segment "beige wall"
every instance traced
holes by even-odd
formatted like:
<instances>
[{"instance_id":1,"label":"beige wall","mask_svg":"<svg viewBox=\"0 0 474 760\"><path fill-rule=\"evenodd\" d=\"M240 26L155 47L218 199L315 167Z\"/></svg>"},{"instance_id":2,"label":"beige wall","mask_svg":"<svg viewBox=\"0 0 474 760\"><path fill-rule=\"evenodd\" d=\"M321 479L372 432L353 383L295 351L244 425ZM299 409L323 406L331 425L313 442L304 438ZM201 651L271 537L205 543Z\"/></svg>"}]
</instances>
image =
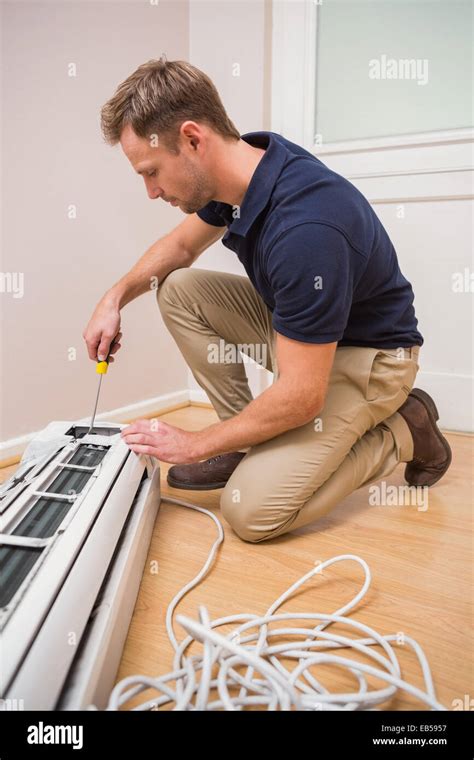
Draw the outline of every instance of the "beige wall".
<instances>
[{"instance_id":1,"label":"beige wall","mask_svg":"<svg viewBox=\"0 0 474 760\"><path fill-rule=\"evenodd\" d=\"M189 58L189 2L162 0L155 6L145 2L24 2L2 3L4 47L2 57L4 76L2 101L4 126L2 191L3 223L1 272L24 272L24 297L15 299L12 292L0 292L2 315L2 441L38 430L52 420L80 418L91 413L98 378L83 346L82 331L94 306L104 291L128 270L150 244L183 218L179 211L147 198L141 179L135 174L119 149L104 145L99 128L99 109L120 82L142 62L166 52L169 59ZM101 411L115 409L179 389L187 388L187 368L162 322L152 293L127 306L123 313L124 344L118 361L112 366L103 385ZM77 205L77 219L68 219L68 205ZM77 77L68 77L68 63L77 65ZM69 361L69 349L77 350L77 359Z\"/></svg>"},{"instance_id":2,"label":"beige wall","mask_svg":"<svg viewBox=\"0 0 474 760\"><path fill-rule=\"evenodd\" d=\"M2 101L4 112L3 178L2 195L4 218L2 272L24 272L24 297L15 299L12 293L0 294L3 321L2 340L3 367L1 441L27 435L53 420L81 418L91 413L98 380L85 349L81 334L99 297L138 260L147 247L184 218L179 210L148 199L143 186L119 148L104 145L99 128L99 110L118 84L140 64L165 52L169 60L184 58L205 71L214 80L227 110L241 133L270 128L271 1L263 0L161 0L154 6L145 0L28 2L2 3L6 41L2 61L5 73ZM99 412L108 412L169 394L198 388L162 322L153 294L144 295L122 311L123 346L103 385ZM235 256L219 242L199 259L196 266L246 274ZM252 389L258 393L258 374L250 368ZM70 203L77 207L77 219L67 219ZM77 77L68 77L69 63L77 64ZM240 77L233 76L233 64L240 63Z\"/></svg>"},{"instance_id":3,"label":"beige wall","mask_svg":"<svg viewBox=\"0 0 474 760\"><path fill-rule=\"evenodd\" d=\"M270 117L266 99L270 91L269 72L266 68L266 54L270 40L265 37L265 27L268 11L264 0L227 0L221 3L214 0L190 0L190 59L192 63L205 71L213 80L230 117L241 134L270 128L264 123ZM245 271L235 254L218 241L201 256L194 266L245 275ZM239 76L234 76L236 64L240 66Z\"/></svg>"},{"instance_id":4,"label":"beige wall","mask_svg":"<svg viewBox=\"0 0 474 760\"><path fill-rule=\"evenodd\" d=\"M270 129L271 57L271 0L227 0L223 3L212 0L190 0L190 60L208 73L215 83L225 106L240 133ZM219 241L202 254L194 265L201 268L230 272L247 276L236 255ZM251 362L245 365L251 390L255 398L268 384L272 375ZM189 384L194 400L207 400L206 396L189 372ZM237 63L240 67L239 76L234 76Z\"/></svg>"}]
</instances>

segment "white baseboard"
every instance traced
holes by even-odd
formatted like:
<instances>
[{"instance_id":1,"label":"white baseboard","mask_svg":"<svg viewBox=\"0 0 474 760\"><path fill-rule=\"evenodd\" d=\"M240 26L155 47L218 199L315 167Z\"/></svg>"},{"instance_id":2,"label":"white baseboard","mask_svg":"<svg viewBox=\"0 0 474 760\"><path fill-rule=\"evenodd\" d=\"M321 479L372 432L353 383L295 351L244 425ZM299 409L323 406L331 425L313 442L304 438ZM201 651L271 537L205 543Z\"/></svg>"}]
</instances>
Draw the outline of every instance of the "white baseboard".
<instances>
[{"instance_id":1,"label":"white baseboard","mask_svg":"<svg viewBox=\"0 0 474 760\"><path fill-rule=\"evenodd\" d=\"M187 388L171 393L165 394L149 399L122 407L111 411L98 414L96 418L97 423L102 421L111 422L122 422L143 416L147 416L172 406L182 403L186 403L190 401L190 392ZM21 455L28 444L35 436L40 431L35 431L19 437L10 439L0 443L0 462ZM78 424L90 423L90 417L85 417L75 421Z\"/></svg>"},{"instance_id":2,"label":"white baseboard","mask_svg":"<svg viewBox=\"0 0 474 760\"><path fill-rule=\"evenodd\" d=\"M434 399L440 415L439 423L440 427L446 430L469 433L474 432L473 377L468 375L434 372L419 370L415 380L415 387L419 387L428 392Z\"/></svg>"},{"instance_id":3,"label":"white baseboard","mask_svg":"<svg viewBox=\"0 0 474 760\"><path fill-rule=\"evenodd\" d=\"M439 426L445 430L456 432L470 433L474 432L473 378L469 375L429 372L419 370L415 382L415 387L421 387L433 396L440 415ZM207 395L202 389L191 389L190 394L190 402L210 403Z\"/></svg>"},{"instance_id":4,"label":"white baseboard","mask_svg":"<svg viewBox=\"0 0 474 760\"><path fill-rule=\"evenodd\" d=\"M443 429L467 433L472 433L474 429L473 380L471 376L419 371L414 385L421 387L433 396L440 414L439 424ZM190 388L162 395L97 415L96 422L105 421L110 422L131 419L152 414L177 404L189 402L211 404L207 395L202 389ZM0 443L0 461L19 456L37 433L37 431L15 438ZM90 418L83 418L77 423L88 423Z\"/></svg>"},{"instance_id":5,"label":"white baseboard","mask_svg":"<svg viewBox=\"0 0 474 760\"><path fill-rule=\"evenodd\" d=\"M191 403L204 403L209 404L212 406L208 396L204 390L200 389L190 389L189 394L189 399Z\"/></svg>"}]
</instances>

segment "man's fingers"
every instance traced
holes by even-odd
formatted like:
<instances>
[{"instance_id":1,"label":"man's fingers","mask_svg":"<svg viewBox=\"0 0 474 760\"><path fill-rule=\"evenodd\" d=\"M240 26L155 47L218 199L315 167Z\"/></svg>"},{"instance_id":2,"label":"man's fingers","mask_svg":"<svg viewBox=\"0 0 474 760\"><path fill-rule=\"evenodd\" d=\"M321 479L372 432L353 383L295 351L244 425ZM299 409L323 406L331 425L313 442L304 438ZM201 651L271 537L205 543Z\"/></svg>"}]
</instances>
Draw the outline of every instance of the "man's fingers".
<instances>
[{"instance_id":1,"label":"man's fingers","mask_svg":"<svg viewBox=\"0 0 474 760\"><path fill-rule=\"evenodd\" d=\"M141 419L132 423L125 428L121 432L122 436L137 432L142 432L155 433L160 431L161 423L157 424L156 421L152 424L152 420L146 419Z\"/></svg>"},{"instance_id":2,"label":"man's fingers","mask_svg":"<svg viewBox=\"0 0 474 760\"><path fill-rule=\"evenodd\" d=\"M109 354L113 354L117 352L121 347L121 345L120 340L123 334L122 332L119 332L115 337L111 345L109 350Z\"/></svg>"},{"instance_id":3,"label":"man's fingers","mask_svg":"<svg viewBox=\"0 0 474 760\"><path fill-rule=\"evenodd\" d=\"M145 454L153 456L158 458L156 449L149 445L135 444L130 447L133 452L139 454Z\"/></svg>"},{"instance_id":4,"label":"man's fingers","mask_svg":"<svg viewBox=\"0 0 474 760\"><path fill-rule=\"evenodd\" d=\"M136 432L127 434L122 436L122 437L128 445L135 444L142 444L147 445L153 443L153 436L145 432L140 432Z\"/></svg>"},{"instance_id":5,"label":"man's fingers","mask_svg":"<svg viewBox=\"0 0 474 760\"><path fill-rule=\"evenodd\" d=\"M93 341L89 340L89 341L85 339L88 353L90 359L96 361L97 357L97 351L100 341L99 339Z\"/></svg>"},{"instance_id":6,"label":"man's fingers","mask_svg":"<svg viewBox=\"0 0 474 760\"><path fill-rule=\"evenodd\" d=\"M116 338L109 335L102 334L100 343L97 354L98 361L105 361L110 352Z\"/></svg>"}]
</instances>

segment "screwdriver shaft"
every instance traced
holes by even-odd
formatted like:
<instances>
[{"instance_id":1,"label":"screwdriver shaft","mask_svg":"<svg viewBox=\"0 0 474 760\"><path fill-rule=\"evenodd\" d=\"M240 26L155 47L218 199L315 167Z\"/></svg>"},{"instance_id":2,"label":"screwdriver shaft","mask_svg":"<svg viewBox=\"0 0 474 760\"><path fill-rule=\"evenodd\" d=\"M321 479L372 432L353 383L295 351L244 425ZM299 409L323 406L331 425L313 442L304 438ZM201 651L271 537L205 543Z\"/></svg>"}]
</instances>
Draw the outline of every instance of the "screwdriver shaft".
<instances>
[{"instance_id":1,"label":"screwdriver shaft","mask_svg":"<svg viewBox=\"0 0 474 760\"><path fill-rule=\"evenodd\" d=\"M94 409L89 430L87 431L87 435L91 433L93 429L98 403L101 387L102 379L103 375L101 373L99 376L99 383L96 398Z\"/></svg>"}]
</instances>

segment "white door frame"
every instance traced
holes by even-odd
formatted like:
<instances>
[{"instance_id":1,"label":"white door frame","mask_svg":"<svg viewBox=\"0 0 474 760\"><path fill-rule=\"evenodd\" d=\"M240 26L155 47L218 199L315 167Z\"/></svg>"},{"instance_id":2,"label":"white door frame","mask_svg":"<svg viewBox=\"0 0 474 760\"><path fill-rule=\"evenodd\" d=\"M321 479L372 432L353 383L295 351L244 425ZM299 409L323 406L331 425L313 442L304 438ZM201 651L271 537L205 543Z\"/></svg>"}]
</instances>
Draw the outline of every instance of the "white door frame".
<instances>
[{"instance_id":1,"label":"white door frame","mask_svg":"<svg viewBox=\"0 0 474 760\"><path fill-rule=\"evenodd\" d=\"M474 174L473 155L474 129L466 128L353 140L322 144L315 134L314 116L315 112L318 0L273 0L272 59L272 117L271 130L281 134L315 154L331 168L351 181L374 206L381 205L381 213L387 214L387 204L412 204L413 214L419 213L420 204L424 204L435 221L441 207L453 221L450 247L454 252L462 250L462 266L473 267L466 252L470 231L467 224L461 227L455 222L462 217L460 209L473 201ZM443 426L455 430L473 430L472 377L465 364L454 362L449 367L443 358L446 342L437 343L436 331L432 330L432 336L424 349L426 362L422 361L417 383L421 383L438 398ZM462 340L456 333L456 325L466 327L466 304L471 295L465 292L449 317L453 328L453 340ZM450 294L449 273L444 272L443 279L435 282L439 286L438 297L449 301ZM458 351L470 351L470 334L465 334ZM429 267L429 253L421 249L422 265ZM413 227L412 241L420 230ZM453 267L459 268L454 259L459 257L453 254ZM437 254L444 254L441 242Z\"/></svg>"}]
</instances>

